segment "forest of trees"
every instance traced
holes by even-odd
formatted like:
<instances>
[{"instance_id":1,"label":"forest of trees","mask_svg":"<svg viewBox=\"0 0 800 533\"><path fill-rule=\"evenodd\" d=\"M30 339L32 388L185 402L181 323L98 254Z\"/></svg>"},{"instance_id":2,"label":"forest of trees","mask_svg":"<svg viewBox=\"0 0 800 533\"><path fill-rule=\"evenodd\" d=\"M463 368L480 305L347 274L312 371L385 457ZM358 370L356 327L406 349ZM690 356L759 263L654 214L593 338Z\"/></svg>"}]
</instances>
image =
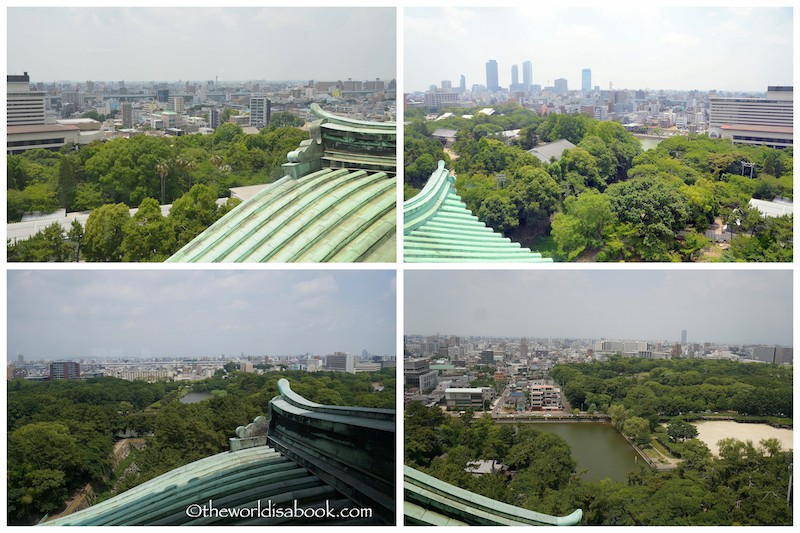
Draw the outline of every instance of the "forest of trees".
<instances>
[{"instance_id":1,"label":"forest of trees","mask_svg":"<svg viewBox=\"0 0 800 533\"><path fill-rule=\"evenodd\" d=\"M659 473L644 467L630 474L626 483L608 480L586 482L578 473L568 445L561 437L526 424L516 425L495 423L487 414L477 420L469 410L459 417L450 416L437 407L427 408L416 401L407 406L405 416L405 463L444 481L491 498L539 512L562 516L581 508L584 525L792 525L792 507L786 500L793 452L783 450L777 440L765 440L756 445L731 439L721 440L719 457L714 457L701 441L690 439L684 443L683 460L675 470ZM465 471L466 463L480 459L497 461L508 466L516 473L512 476L498 473L475 476Z\"/></svg>"},{"instance_id":2,"label":"forest of trees","mask_svg":"<svg viewBox=\"0 0 800 533\"><path fill-rule=\"evenodd\" d=\"M618 123L596 120L580 115L549 115L545 118L515 105L505 105L491 116L462 109L449 118L428 123L419 109L407 112L404 144L405 198L414 195L424 184L440 159L457 174L456 189L473 213L490 226L526 246L563 261L594 259L600 261L694 261L698 259L732 261L792 261L792 217L768 218L748 206L751 197L770 200L777 196L793 198L793 170L792 151L742 145L697 135L679 136L663 140L657 148L643 152L640 143ZM728 249L718 256L702 255L709 244L704 232L717 220L739 228ZM527 151L538 144L564 138L577 145L556 162L543 163ZM438 127L458 130L452 150L455 160L445 153L440 142L430 136ZM741 176L741 161L755 163L755 178ZM498 135L503 130L520 129L519 137L508 144ZM465 112L474 115L471 119L460 118ZM497 180L498 174L505 174L505 180Z\"/></svg>"},{"instance_id":3,"label":"forest of trees","mask_svg":"<svg viewBox=\"0 0 800 533\"><path fill-rule=\"evenodd\" d=\"M230 187L269 183L282 176L281 167L288 152L295 149L309 134L296 127L297 119L275 121L256 135L246 135L238 125L225 123L211 135L188 135L177 137L153 137L145 135L94 143L79 147L67 145L59 153L38 149L7 157L7 222L18 222L24 213L38 212L49 213L63 207L67 212L92 211L84 235L77 227L66 233L57 226L48 227L30 240L9 246L9 261L162 261L176 251L233 206L229 205L218 211L213 203L217 198L230 196ZM164 219L157 206L172 202L179 212ZM140 207L131 224L126 209Z\"/></svg>"},{"instance_id":4,"label":"forest of trees","mask_svg":"<svg viewBox=\"0 0 800 533\"><path fill-rule=\"evenodd\" d=\"M114 487L120 492L188 463L226 450L236 427L250 423L257 416L266 414L268 401L277 394L277 381L282 378L288 379L294 391L315 402L342 405L395 408L395 369L356 375L326 372L310 373L293 371L258 374L238 372L232 370L193 385L193 391L225 391L204 402L184 404L179 401L185 386L178 383L127 381L108 377L77 381L30 382L16 378L8 383L8 521L12 524L31 524L46 514L62 510L70 494L91 481L96 494ZM128 428L145 437L146 447L136 452L137 473L116 480L112 470L112 449L116 434ZM376 392L372 382L380 382L384 389Z\"/></svg>"},{"instance_id":5,"label":"forest of trees","mask_svg":"<svg viewBox=\"0 0 800 533\"><path fill-rule=\"evenodd\" d=\"M552 377L561 387L571 406L585 406L587 411L612 414L612 407L617 403L629 411L629 415L645 418L653 430L662 418L693 413L700 414L706 411L732 411L742 415L793 418L793 367L764 364L745 364L732 361L720 361L697 359L654 360L629 357L613 356L603 362L558 365L552 369Z\"/></svg>"}]
</instances>

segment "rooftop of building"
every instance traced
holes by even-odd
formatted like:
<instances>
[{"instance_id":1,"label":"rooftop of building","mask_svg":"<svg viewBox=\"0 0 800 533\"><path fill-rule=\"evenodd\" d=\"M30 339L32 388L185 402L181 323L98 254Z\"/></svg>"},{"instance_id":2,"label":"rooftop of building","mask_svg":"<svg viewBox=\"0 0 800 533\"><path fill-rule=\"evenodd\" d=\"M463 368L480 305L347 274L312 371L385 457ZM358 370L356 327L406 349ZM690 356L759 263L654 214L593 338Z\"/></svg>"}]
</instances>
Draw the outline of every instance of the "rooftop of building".
<instances>
[{"instance_id":1,"label":"rooftop of building","mask_svg":"<svg viewBox=\"0 0 800 533\"><path fill-rule=\"evenodd\" d=\"M723 124L719 127L724 130L749 131L767 133L779 133L792 135L793 131L792 127L762 125L742 124Z\"/></svg>"},{"instance_id":2,"label":"rooftop of building","mask_svg":"<svg viewBox=\"0 0 800 533\"><path fill-rule=\"evenodd\" d=\"M431 176L421 192L404 203L404 262L552 262L550 258L545 258L496 232L478 219L467 207L455 190L455 179L440 160L438 167Z\"/></svg>"},{"instance_id":3,"label":"rooftop of building","mask_svg":"<svg viewBox=\"0 0 800 533\"><path fill-rule=\"evenodd\" d=\"M80 131L79 127L75 125L53 124L45 124L43 125L31 125L7 126L7 133L10 135L16 134L39 133L61 132L70 131Z\"/></svg>"},{"instance_id":4,"label":"rooftop of building","mask_svg":"<svg viewBox=\"0 0 800 533\"><path fill-rule=\"evenodd\" d=\"M29 82L30 80L28 73L25 71L23 75L7 75L7 83L16 83Z\"/></svg>"},{"instance_id":5,"label":"rooftop of building","mask_svg":"<svg viewBox=\"0 0 800 533\"><path fill-rule=\"evenodd\" d=\"M530 153L538 158L541 162L550 163L552 159L558 161L565 150L576 148L576 145L565 139L559 139L559 140L540 145L528 151Z\"/></svg>"}]
</instances>

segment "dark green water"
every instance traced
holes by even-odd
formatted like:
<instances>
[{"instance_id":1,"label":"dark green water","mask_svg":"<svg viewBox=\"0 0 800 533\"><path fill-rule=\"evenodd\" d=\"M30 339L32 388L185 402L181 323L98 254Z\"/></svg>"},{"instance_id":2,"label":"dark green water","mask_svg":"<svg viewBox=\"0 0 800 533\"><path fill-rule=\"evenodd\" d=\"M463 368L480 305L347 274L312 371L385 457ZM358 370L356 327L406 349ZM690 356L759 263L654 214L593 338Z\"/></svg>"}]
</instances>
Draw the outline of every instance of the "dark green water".
<instances>
[{"instance_id":1,"label":"dark green water","mask_svg":"<svg viewBox=\"0 0 800 533\"><path fill-rule=\"evenodd\" d=\"M615 481L626 482L627 474L638 469L638 465L642 460L636 452L618 432L609 424L593 422L570 423L548 422L535 424L537 429L555 433L564 438L571 448L573 457L577 463L577 471L588 469L582 478L591 481L601 480L607 477Z\"/></svg>"}]
</instances>

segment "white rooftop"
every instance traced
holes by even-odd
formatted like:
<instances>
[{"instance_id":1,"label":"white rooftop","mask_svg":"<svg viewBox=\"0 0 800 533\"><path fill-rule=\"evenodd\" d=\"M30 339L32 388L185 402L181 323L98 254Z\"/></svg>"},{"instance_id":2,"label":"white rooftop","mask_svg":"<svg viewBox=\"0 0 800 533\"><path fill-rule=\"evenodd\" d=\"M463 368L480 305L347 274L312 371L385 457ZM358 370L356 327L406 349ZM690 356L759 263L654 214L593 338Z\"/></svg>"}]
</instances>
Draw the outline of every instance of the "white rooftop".
<instances>
[{"instance_id":1,"label":"white rooftop","mask_svg":"<svg viewBox=\"0 0 800 533\"><path fill-rule=\"evenodd\" d=\"M764 216L770 217L793 216L793 205L791 202L783 201L770 201L755 199L751 199L748 204L753 208L757 209Z\"/></svg>"}]
</instances>

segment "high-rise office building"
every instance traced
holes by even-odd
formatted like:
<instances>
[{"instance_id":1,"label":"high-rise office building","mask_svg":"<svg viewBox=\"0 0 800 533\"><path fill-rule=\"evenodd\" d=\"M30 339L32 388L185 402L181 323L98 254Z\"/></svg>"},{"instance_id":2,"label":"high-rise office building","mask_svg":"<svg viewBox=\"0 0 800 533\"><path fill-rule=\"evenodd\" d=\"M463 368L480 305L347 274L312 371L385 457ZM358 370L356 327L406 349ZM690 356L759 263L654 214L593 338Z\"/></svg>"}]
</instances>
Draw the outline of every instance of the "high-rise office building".
<instances>
[{"instance_id":1,"label":"high-rise office building","mask_svg":"<svg viewBox=\"0 0 800 533\"><path fill-rule=\"evenodd\" d=\"M514 64L511 68L511 84L512 88L516 88L519 84L519 74L518 65Z\"/></svg>"},{"instance_id":2,"label":"high-rise office building","mask_svg":"<svg viewBox=\"0 0 800 533\"><path fill-rule=\"evenodd\" d=\"M585 67L582 71L582 91L586 93L591 91L592 86L591 81L591 69Z\"/></svg>"},{"instance_id":3,"label":"high-rise office building","mask_svg":"<svg viewBox=\"0 0 800 533\"><path fill-rule=\"evenodd\" d=\"M522 63L523 73L523 86L525 91L529 91L533 83L532 70L532 61L526 61Z\"/></svg>"},{"instance_id":4,"label":"high-rise office building","mask_svg":"<svg viewBox=\"0 0 800 533\"><path fill-rule=\"evenodd\" d=\"M568 85L567 80L563 78L559 78L554 81L554 92L558 94L566 94L568 91Z\"/></svg>"},{"instance_id":5,"label":"high-rise office building","mask_svg":"<svg viewBox=\"0 0 800 533\"><path fill-rule=\"evenodd\" d=\"M499 90L498 64L497 64L496 60L490 60L486 62L486 69L487 89L491 92L495 92Z\"/></svg>"},{"instance_id":6,"label":"high-rise office building","mask_svg":"<svg viewBox=\"0 0 800 533\"><path fill-rule=\"evenodd\" d=\"M687 330L682 330L681 335L681 343L682 345L686 345L687 343Z\"/></svg>"},{"instance_id":7,"label":"high-rise office building","mask_svg":"<svg viewBox=\"0 0 800 533\"><path fill-rule=\"evenodd\" d=\"M466 83L465 76L462 74L460 77L459 92L462 93L466 92Z\"/></svg>"},{"instance_id":8,"label":"high-rise office building","mask_svg":"<svg viewBox=\"0 0 800 533\"><path fill-rule=\"evenodd\" d=\"M168 103L169 101L169 89L158 89L156 92L157 97L157 101L161 103Z\"/></svg>"},{"instance_id":9,"label":"high-rise office building","mask_svg":"<svg viewBox=\"0 0 800 533\"><path fill-rule=\"evenodd\" d=\"M266 127L270 123L271 115L271 101L265 97L259 96L250 97L250 124L258 128Z\"/></svg>"},{"instance_id":10,"label":"high-rise office building","mask_svg":"<svg viewBox=\"0 0 800 533\"><path fill-rule=\"evenodd\" d=\"M26 71L23 75L7 75L7 126L45 125L45 92L31 91L29 75Z\"/></svg>"}]
</instances>

